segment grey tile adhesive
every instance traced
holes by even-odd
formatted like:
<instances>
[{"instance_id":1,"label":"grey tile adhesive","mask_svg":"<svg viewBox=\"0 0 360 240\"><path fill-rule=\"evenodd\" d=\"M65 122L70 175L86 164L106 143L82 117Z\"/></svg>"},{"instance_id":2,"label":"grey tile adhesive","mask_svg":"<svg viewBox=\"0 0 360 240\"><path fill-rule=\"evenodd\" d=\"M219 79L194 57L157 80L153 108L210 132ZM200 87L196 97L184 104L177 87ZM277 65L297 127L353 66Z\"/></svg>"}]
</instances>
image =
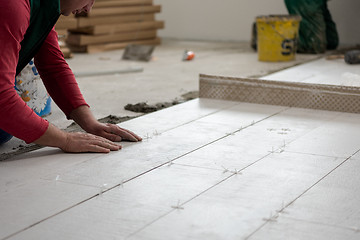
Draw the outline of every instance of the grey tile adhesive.
<instances>
[{"instance_id":1,"label":"grey tile adhesive","mask_svg":"<svg viewBox=\"0 0 360 240\"><path fill-rule=\"evenodd\" d=\"M252 103L284 106L325 110L334 111L354 113L360 113L360 88L356 87L332 85L277 81L242 78L215 76L200 74L199 97Z\"/></svg>"}]
</instances>

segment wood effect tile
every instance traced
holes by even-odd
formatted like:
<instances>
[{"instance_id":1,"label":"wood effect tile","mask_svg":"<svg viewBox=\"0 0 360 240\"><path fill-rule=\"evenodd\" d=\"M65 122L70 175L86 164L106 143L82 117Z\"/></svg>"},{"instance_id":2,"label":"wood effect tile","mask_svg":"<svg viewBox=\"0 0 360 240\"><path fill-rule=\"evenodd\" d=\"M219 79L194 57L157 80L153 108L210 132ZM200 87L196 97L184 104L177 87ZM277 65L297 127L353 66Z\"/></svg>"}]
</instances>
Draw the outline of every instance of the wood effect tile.
<instances>
[{"instance_id":1,"label":"wood effect tile","mask_svg":"<svg viewBox=\"0 0 360 240\"><path fill-rule=\"evenodd\" d=\"M270 222L264 227L259 231L249 238L249 240L278 239L306 240L310 239L325 240L341 240L339 239L356 240L360 238L360 234L355 231L351 229L342 228L335 226L296 220L289 218L285 216L281 216L275 221Z\"/></svg>"},{"instance_id":2,"label":"wood effect tile","mask_svg":"<svg viewBox=\"0 0 360 240\"><path fill-rule=\"evenodd\" d=\"M110 187L120 183L123 180L130 179L181 156L224 136L233 129L229 126L218 124L212 124L204 122L194 122L185 125L143 141L144 142L133 143L120 151L111 153L100 158L91 160L64 170L59 173L61 177L62 181L73 183L93 186L98 187L106 184ZM45 179L54 179L55 175L49 175Z\"/></svg>"},{"instance_id":3,"label":"wood effect tile","mask_svg":"<svg viewBox=\"0 0 360 240\"><path fill-rule=\"evenodd\" d=\"M42 149L17 156L7 161L0 162L0 194L15 190L18 186L22 186L50 175L55 179L59 172L63 169L71 168L80 163L96 158L100 157L104 154L93 154L89 153L75 154L63 153L60 149L50 148L42 148Z\"/></svg>"},{"instance_id":4,"label":"wood effect tile","mask_svg":"<svg viewBox=\"0 0 360 240\"><path fill-rule=\"evenodd\" d=\"M295 199L316 182L337 166L342 161L329 157L304 155L284 152L280 154L267 157L243 171L241 175L237 174L220 184L184 205L184 211L175 211L157 221L133 235L130 239L241 239L246 237L258 228L284 206Z\"/></svg>"},{"instance_id":5,"label":"wood effect tile","mask_svg":"<svg viewBox=\"0 0 360 240\"><path fill-rule=\"evenodd\" d=\"M324 111L317 111L301 109L289 109L280 113L239 131L203 148L189 154L175 161L175 163L208 168L239 170L272 153L276 154L282 151L286 151L288 144L298 139L339 115L339 113L335 113ZM212 118L212 116L202 119L202 121L207 121L207 118ZM238 118L240 121L241 117L239 114Z\"/></svg>"},{"instance_id":6,"label":"wood effect tile","mask_svg":"<svg viewBox=\"0 0 360 240\"><path fill-rule=\"evenodd\" d=\"M131 130L136 133L142 137L152 136L157 133L161 133L172 129L189 122L194 121L203 117L231 107L240 104L239 102L224 101L220 100L206 99L195 99L190 101L177 105L149 114L144 115L135 119L119 124L120 126Z\"/></svg>"},{"instance_id":7,"label":"wood effect tile","mask_svg":"<svg viewBox=\"0 0 360 240\"><path fill-rule=\"evenodd\" d=\"M176 207L180 207L176 211L181 211L181 204L187 201L226 178L230 174L217 171L180 166L175 165L165 166L124 184L69 210L50 219L23 232L18 234L10 239L121 239L150 223L165 214L172 211Z\"/></svg>"},{"instance_id":8,"label":"wood effect tile","mask_svg":"<svg viewBox=\"0 0 360 240\"><path fill-rule=\"evenodd\" d=\"M54 181L37 180L30 183L15 187L8 192L2 192L0 196L0 239L8 236L16 232L29 227L36 223L54 215L68 208L78 204L84 200L97 194L99 190L92 187L88 187Z\"/></svg>"},{"instance_id":9,"label":"wood effect tile","mask_svg":"<svg viewBox=\"0 0 360 240\"><path fill-rule=\"evenodd\" d=\"M349 86L360 86L360 69L351 65L345 63L343 59L334 60L330 61L323 58L318 60L307 63L274 73L264 77L261 79L295 82L315 83L322 84L340 85Z\"/></svg>"},{"instance_id":10,"label":"wood effect tile","mask_svg":"<svg viewBox=\"0 0 360 240\"><path fill-rule=\"evenodd\" d=\"M352 229L356 229L360 231L360 211L357 206L360 201L360 190L359 186L360 178L358 171L360 167L360 159L350 159L330 174L324 179L298 199L293 204L286 208L286 216L294 219L328 225L335 226L342 228Z\"/></svg>"},{"instance_id":11,"label":"wood effect tile","mask_svg":"<svg viewBox=\"0 0 360 240\"><path fill-rule=\"evenodd\" d=\"M329 121L322 126L310 132L306 135L298 139L289 145L286 149L288 151L312 154L343 157L348 157L360 149L360 130L359 126L360 118L359 114L342 113L331 121Z\"/></svg>"}]
</instances>

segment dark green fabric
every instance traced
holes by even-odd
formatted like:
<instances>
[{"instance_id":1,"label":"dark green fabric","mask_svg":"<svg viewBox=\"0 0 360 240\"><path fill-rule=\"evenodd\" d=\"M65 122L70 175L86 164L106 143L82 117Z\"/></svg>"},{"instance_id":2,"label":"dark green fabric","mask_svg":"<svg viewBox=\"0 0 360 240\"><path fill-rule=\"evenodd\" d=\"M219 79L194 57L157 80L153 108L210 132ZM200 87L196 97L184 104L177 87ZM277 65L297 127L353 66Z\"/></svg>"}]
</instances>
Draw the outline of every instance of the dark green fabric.
<instances>
[{"instance_id":1,"label":"dark green fabric","mask_svg":"<svg viewBox=\"0 0 360 240\"><path fill-rule=\"evenodd\" d=\"M284 0L289 13L299 15L303 18L300 24L299 35L298 52L309 53L322 53L326 51L326 49L335 49L338 45L339 39L335 23L332 18L327 6L327 0Z\"/></svg>"},{"instance_id":2,"label":"dark green fabric","mask_svg":"<svg viewBox=\"0 0 360 240\"><path fill-rule=\"evenodd\" d=\"M48 35L60 16L60 0L30 0L31 11L30 14L30 23L23 40L21 43L21 49L19 55L19 59L16 71L16 76L35 55Z\"/></svg>"}]
</instances>

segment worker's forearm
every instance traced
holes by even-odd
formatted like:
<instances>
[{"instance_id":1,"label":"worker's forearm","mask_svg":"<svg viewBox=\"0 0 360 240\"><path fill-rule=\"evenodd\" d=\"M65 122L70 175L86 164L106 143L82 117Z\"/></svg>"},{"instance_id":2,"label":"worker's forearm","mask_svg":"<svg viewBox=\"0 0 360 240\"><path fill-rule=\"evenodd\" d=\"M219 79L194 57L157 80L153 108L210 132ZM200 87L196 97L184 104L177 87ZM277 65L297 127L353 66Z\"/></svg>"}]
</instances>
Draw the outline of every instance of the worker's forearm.
<instances>
[{"instance_id":1,"label":"worker's forearm","mask_svg":"<svg viewBox=\"0 0 360 240\"><path fill-rule=\"evenodd\" d=\"M59 129L53 125L51 124L49 124L49 126L45 133L38 139L35 141L34 142L34 143L45 146L58 147L63 149L66 146L67 142L67 133Z\"/></svg>"},{"instance_id":2,"label":"worker's forearm","mask_svg":"<svg viewBox=\"0 0 360 240\"><path fill-rule=\"evenodd\" d=\"M93 125L97 124L97 120L96 119L93 115L89 107L85 105L84 105L75 109L71 112L70 117L86 131L89 132L89 131Z\"/></svg>"}]
</instances>

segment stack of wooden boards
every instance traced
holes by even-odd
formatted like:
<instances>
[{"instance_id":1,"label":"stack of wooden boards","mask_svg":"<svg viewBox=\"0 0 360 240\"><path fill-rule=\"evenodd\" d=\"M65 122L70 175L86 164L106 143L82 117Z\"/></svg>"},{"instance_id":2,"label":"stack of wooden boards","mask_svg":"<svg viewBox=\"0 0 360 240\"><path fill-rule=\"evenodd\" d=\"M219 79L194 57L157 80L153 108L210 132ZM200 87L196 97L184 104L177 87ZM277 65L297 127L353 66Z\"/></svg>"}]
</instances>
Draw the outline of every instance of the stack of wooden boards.
<instances>
[{"instance_id":1,"label":"stack of wooden boards","mask_svg":"<svg viewBox=\"0 0 360 240\"><path fill-rule=\"evenodd\" d=\"M153 0L96 0L93 9L88 13L75 16L61 17L56 27L59 30L65 26L69 32L66 42L68 47L75 52L84 52L91 53L124 48L129 44L160 45L160 40L157 36L157 30L164 27L164 21L155 21L155 14L161 11L161 5L153 5Z\"/></svg>"},{"instance_id":2,"label":"stack of wooden boards","mask_svg":"<svg viewBox=\"0 0 360 240\"><path fill-rule=\"evenodd\" d=\"M67 46L66 41L68 34L68 29L78 28L77 27L77 19L72 15L70 16L66 17L65 16L61 16L55 27L55 29L58 34L60 48L63 53L65 58L69 58L72 57L72 53L70 49Z\"/></svg>"}]
</instances>

